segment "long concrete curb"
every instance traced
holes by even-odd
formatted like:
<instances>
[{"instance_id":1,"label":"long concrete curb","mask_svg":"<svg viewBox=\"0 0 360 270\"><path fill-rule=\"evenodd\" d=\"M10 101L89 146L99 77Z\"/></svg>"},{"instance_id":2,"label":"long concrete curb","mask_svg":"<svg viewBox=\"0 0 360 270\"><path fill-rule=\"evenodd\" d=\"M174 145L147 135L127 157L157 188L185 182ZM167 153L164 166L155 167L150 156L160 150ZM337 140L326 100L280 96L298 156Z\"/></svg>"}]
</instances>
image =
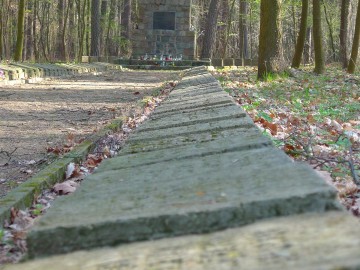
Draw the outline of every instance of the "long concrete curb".
<instances>
[{"instance_id":1,"label":"long concrete curb","mask_svg":"<svg viewBox=\"0 0 360 270\"><path fill-rule=\"evenodd\" d=\"M120 119L116 119L99 131L91 135L79 145L75 147L72 151L57 159L28 180L9 192L6 196L0 199L0 224L3 224L10 216L11 208L20 209L24 209L32 205L35 196L41 193L42 190L52 187L56 183L64 180L65 172L68 165L73 162L77 163L84 159L87 155L94 147L96 142L110 132L122 126L123 120L121 117Z\"/></svg>"},{"instance_id":2,"label":"long concrete curb","mask_svg":"<svg viewBox=\"0 0 360 270\"><path fill-rule=\"evenodd\" d=\"M28 235L29 257L40 257L61 253L70 253L32 261L13 266L5 266L5 270L20 269L28 270L43 269L122 269L126 270L147 269L167 270L172 269L221 269L226 270L251 269L255 270L302 269L316 270L321 269L360 269L359 251L360 247L359 221L344 211L328 211L339 210L334 189L329 186L308 166L295 164L282 152L272 146L270 141L252 128L247 131L247 121L240 108L232 105L234 112L227 106L192 107L184 105L181 101L175 102L188 87L201 81L214 80L202 69L193 69L188 72L161 108L167 111L159 115L155 112L151 118L132 135L118 157L106 161L88 178L77 191L68 197L59 198ZM198 97L204 102L217 103L207 97L207 88ZM228 129L229 123L241 122L235 129ZM166 108L181 108L171 112ZM146 242L132 243L141 240L151 240ZM148 134L151 140L147 140L144 134Z\"/></svg>"},{"instance_id":3,"label":"long concrete curb","mask_svg":"<svg viewBox=\"0 0 360 270\"><path fill-rule=\"evenodd\" d=\"M360 240L359 221L343 212L328 212L307 214L263 220L250 225L209 234L185 236L130 244L87 251L81 251L63 255L59 255L27 262L23 264L5 266L3 270L77 270L81 269L86 270L114 269L129 270L254 270L356 270L360 269Z\"/></svg>"},{"instance_id":4,"label":"long concrete curb","mask_svg":"<svg viewBox=\"0 0 360 270\"><path fill-rule=\"evenodd\" d=\"M260 219L311 212L324 212L338 207L335 190L329 186L309 167L293 163L284 153L274 147L268 138L264 137L245 113L222 89L216 79L203 68L195 68L187 72L169 97L137 131L132 134L118 157L106 161L91 175L86 180L75 193L66 198L62 197L55 201L52 207L37 223L29 233L27 240L30 258L118 244L198 233L207 233L252 223ZM199 94L192 99L180 97L182 93L189 95L191 90ZM213 93L216 88L218 94Z\"/></svg>"},{"instance_id":5,"label":"long concrete curb","mask_svg":"<svg viewBox=\"0 0 360 270\"><path fill-rule=\"evenodd\" d=\"M64 63L60 64L33 63L32 63L15 62L6 65L4 64L0 64L0 70L4 70L4 78L0 82L0 83L7 84L26 83L34 81L46 77L54 77L89 72L96 72L103 71L111 69L122 69L122 67L114 64L97 62L89 64L81 63L83 64L68 64Z\"/></svg>"}]
</instances>

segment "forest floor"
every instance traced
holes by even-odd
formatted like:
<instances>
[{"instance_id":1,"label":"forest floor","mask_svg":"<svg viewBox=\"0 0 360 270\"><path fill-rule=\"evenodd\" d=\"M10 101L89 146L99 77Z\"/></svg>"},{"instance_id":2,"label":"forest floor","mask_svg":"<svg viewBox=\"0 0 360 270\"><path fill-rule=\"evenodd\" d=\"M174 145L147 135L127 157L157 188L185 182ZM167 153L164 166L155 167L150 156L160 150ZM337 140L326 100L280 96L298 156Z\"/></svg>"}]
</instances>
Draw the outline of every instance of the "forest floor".
<instances>
[{"instance_id":1,"label":"forest floor","mask_svg":"<svg viewBox=\"0 0 360 270\"><path fill-rule=\"evenodd\" d=\"M271 138L276 146L283 150L294 160L307 162L330 184L339 190L339 199L345 207L355 215L360 216L360 74L349 75L337 65L327 66L327 72L323 75L317 75L312 72L313 67L308 67L301 70L290 70L290 74L286 73L276 77L268 76L265 82L256 81L257 69L248 67L234 70L224 69L217 70L213 72L224 88L250 116L263 133Z\"/></svg>"},{"instance_id":2,"label":"forest floor","mask_svg":"<svg viewBox=\"0 0 360 270\"><path fill-rule=\"evenodd\" d=\"M169 80L173 81L178 76L178 72L151 72L143 71L139 72L113 70L100 73L90 73L64 77L50 78L36 83L12 85L0 85L0 197L4 196L11 190L33 175L46 164L51 163L60 154L71 150L73 146L80 142L118 117L133 117L141 112L143 105L142 100L148 96L156 95L160 88Z\"/></svg>"}]
</instances>

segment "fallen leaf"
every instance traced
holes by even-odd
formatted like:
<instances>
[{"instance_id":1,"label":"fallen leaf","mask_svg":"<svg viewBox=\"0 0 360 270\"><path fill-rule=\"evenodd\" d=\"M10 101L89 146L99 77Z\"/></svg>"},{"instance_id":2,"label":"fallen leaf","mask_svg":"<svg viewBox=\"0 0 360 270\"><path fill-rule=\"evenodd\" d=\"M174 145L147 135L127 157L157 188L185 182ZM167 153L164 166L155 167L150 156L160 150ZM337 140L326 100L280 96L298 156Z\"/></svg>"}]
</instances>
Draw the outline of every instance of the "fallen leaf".
<instances>
[{"instance_id":1,"label":"fallen leaf","mask_svg":"<svg viewBox=\"0 0 360 270\"><path fill-rule=\"evenodd\" d=\"M66 179L69 179L71 177L75 170L75 163L69 163L66 170Z\"/></svg>"},{"instance_id":2,"label":"fallen leaf","mask_svg":"<svg viewBox=\"0 0 360 270\"><path fill-rule=\"evenodd\" d=\"M285 144L283 149L285 153L289 153L288 154L293 152L295 149L295 147L294 146L289 144Z\"/></svg>"},{"instance_id":3,"label":"fallen leaf","mask_svg":"<svg viewBox=\"0 0 360 270\"><path fill-rule=\"evenodd\" d=\"M30 217L28 213L24 211L20 210L18 210L16 215L12 223L9 227L14 230L20 232L28 229L32 226L34 219Z\"/></svg>"},{"instance_id":4,"label":"fallen leaf","mask_svg":"<svg viewBox=\"0 0 360 270\"><path fill-rule=\"evenodd\" d=\"M331 126L338 132L342 132L343 131L343 127L335 120L332 120L331 122Z\"/></svg>"},{"instance_id":5,"label":"fallen leaf","mask_svg":"<svg viewBox=\"0 0 360 270\"><path fill-rule=\"evenodd\" d=\"M356 132L352 131L345 131L344 133L353 144L359 142L360 142L360 138L358 134Z\"/></svg>"},{"instance_id":6,"label":"fallen leaf","mask_svg":"<svg viewBox=\"0 0 360 270\"><path fill-rule=\"evenodd\" d=\"M75 192L76 189L78 185L76 182L69 180L68 180L61 183L55 184L53 188L53 191L60 195L66 195Z\"/></svg>"},{"instance_id":7,"label":"fallen leaf","mask_svg":"<svg viewBox=\"0 0 360 270\"><path fill-rule=\"evenodd\" d=\"M277 133L277 125L273 123L271 123L263 119L262 120L263 122L262 123L263 127L269 129L271 133L271 135L275 136Z\"/></svg>"},{"instance_id":8,"label":"fallen leaf","mask_svg":"<svg viewBox=\"0 0 360 270\"><path fill-rule=\"evenodd\" d=\"M310 124L313 124L317 121L313 118L315 117L311 114L308 114L307 117L307 119Z\"/></svg>"},{"instance_id":9,"label":"fallen leaf","mask_svg":"<svg viewBox=\"0 0 360 270\"><path fill-rule=\"evenodd\" d=\"M74 133L68 133L67 138L68 142L69 142L73 143L75 138L75 137Z\"/></svg>"}]
</instances>

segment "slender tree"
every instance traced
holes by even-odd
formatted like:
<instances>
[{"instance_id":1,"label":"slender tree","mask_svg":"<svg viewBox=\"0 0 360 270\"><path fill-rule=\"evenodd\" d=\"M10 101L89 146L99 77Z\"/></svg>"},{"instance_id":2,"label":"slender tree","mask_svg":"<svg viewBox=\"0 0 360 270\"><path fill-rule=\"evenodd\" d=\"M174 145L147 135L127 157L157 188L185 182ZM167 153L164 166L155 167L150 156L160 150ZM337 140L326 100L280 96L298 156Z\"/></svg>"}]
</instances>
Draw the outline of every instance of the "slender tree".
<instances>
[{"instance_id":1,"label":"slender tree","mask_svg":"<svg viewBox=\"0 0 360 270\"><path fill-rule=\"evenodd\" d=\"M322 0L323 8L324 6L325 20L326 22L329 30L328 32L329 40L329 44L331 48L331 53L334 63L336 60L336 54L335 43L333 33L334 32L332 23L331 22L331 18L329 18L329 16L325 2Z\"/></svg>"},{"instance_id":2,"label":"slender tree","mask_svg":"<svg viewBox=\"0 0 360 270\"><path fill-rule=\"evenodd\" d=\"M301 62L302 54L303 54L306 37L307 23L308 11L309 5L308 0L302 0L302 8L301 17L300 28L296 44L295 52L293 58L291 67L295 68L299 68Z\"/></svg>"},{"instance_id":3,"label":"slender tree","mask_svg":"<svg viewBox=\"0 0 360 270\"><path fill-rule=\"evenodd\" d=\"M33 31L32 30L33 38L33 49L34 53L35 61L39 61L38 43L37 34L37 20L36 16L38 11L38 1L36 0L34 0L33 13L33 21L32 25Z\"/></svg>"},{"instance_id":4,"label":"slender tree","mask_svg":"<svg viewBox=\"0 0 360 270\"><path fill-rule=\"evenodd\" d=\"M323 46L322 41L322 36L323 36L321 28L321 0L313 0L313 38L314 42L315 62L315 67L314 72L318 74L320 74L324 73L325 69L324 58Z\"/></svg>"},{"instance_id":5,"label":"slender tree","mask_svg":"<svg viewBox=\"0 0 360 270\"><path fill-rule=\"evenodd\" d=\"M207 17L205 30L205 34L204 36L201 57L203 59L212 57L216 32L217 21L220 1L218 0L211 0Z\"/></svg>"},{"instance_id":6,"label":"slender tree","mask_svg":"<svg viewBox=\"0 0 360 270\"><path fill-rule=\"evenodd\" d=\"M355 29L354 35L352 48L351 55L349 61L348 70L347 68L348 73L352 73L351 74L355 72L356 63L358 54L358 51L360 43L360 0L358 2L358 6L356 18Z\"/></svg>"},{"instance_id":7,"label":"slender tree","mask_svg":"<svg viewBox=\"0 0 360 270\"><path fill-rule=\"evenodd\" d=\"M66 59L66 55L65 36L66 22L65 18L65 14L64 9L65 11L65 5L64 0L58 0L57 9L57 19L59 27L59 29L57 33L57 56L58 60L65 61Z\"/></svg>"},{"instance_id":8,"label":"slender tree","mask_svg":"<svg viewBox=\"0 0 360 270\"><path fill-rule=\"evenodd\" d=\"M26 0L21 0L19 1L18 16L17 33L16 50L15 48L14 59L15 61L19 61L22 59L22 55L24 43L24 31L25 11L25 5Z\"/></svg>"},{"instance_id":9,"label":"slender tree","mask_svg":"<svg viewBox=\"0 0 360 270\"><path fill-rule=\"evenodd\" d=\"M258 79L264 79L267 74L281 72L285 68L282 51L281 23L280 16L281 4L281 0L261 0L260 13L260 25L259 46L258 69Z\"/></svg>"},{"instance_id":10,"label":"slender tree","mask_svg":"<svg viewBox=\"0 0 360 270\"><path fill-rule=\"evenodd\" d=\"M124 0L124 8L122 18L122 37L124 42L123 46L127 55L131 53L130 47L131 47L130 41L131 37L131 32L132 26L131 26L132 0Z\"/></svg>"},{"instance_id":11,"label":"slender tree","mask_svg":"<svg viewBox=\"0 0 360 270\"><path fill-rule=\"evenodd\" d=\"M239 17L240 15L239 22L239 28L240 32L239 37L240 41L239 44L240 58L242 61L242 65L244 65L244 60L248 58L248 29L247 24L248 8L248 4L247 0L240 0L239 7Z\"/></svg>"},{"instance_id":12,"label":"slender tree","mask_svg":"<svg viewBox=\"0 0 360 270\"><path fill-rule=\"evenodd\" d=\"M98 0L92 0L91 11L91 47L90 52L91 56L99 56L100 53L99 49L100 45L100 1Z\"/></svg>"},{"instance_id":13,"label":"slender tree","mask_svg":"<svg viewBox=\"0 0 360 270\"><path fill-rule=\"evenodd\" d=\"M0 62L3 58L3 16L1 11L0 14ZM2 11L3 9L3 5L4 7L3 0L1 0L1 4L0 6Z\"/></svg>"},{"instance_id":14,"label":"slender tree","mask_svg":"<svg viewBox=\"0 0 360 270\"><path fill-rule=\"evenodd\" d=\"M348 22L349 12L350 0L341 0L341 10L340 31L339 35L340 39L340 59L342 63L343 68L347 68L348 64L347 50L347 46L348 26Z\"/></svg>"}]
</instances>

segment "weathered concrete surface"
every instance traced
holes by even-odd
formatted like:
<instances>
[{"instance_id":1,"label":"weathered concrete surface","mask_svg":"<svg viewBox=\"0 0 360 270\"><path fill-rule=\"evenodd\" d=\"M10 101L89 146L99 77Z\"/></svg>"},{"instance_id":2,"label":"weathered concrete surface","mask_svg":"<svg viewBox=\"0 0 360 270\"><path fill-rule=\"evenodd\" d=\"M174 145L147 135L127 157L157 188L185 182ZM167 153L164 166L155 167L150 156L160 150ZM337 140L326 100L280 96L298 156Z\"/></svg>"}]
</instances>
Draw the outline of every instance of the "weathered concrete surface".
<instances>
[{"instance_id":1,"label":"weathered concrete surface","mask_svg":"<svg viewBox=\"0 0 360 270\"><path fill-rule=\"evenodd\" d=\"M250 118L244 117L225 119L225 120L220 117L217 121L202 122L195 124L180 126L171 127L164 129L154 130L150 130L146 132L137 133L136 136L131 136L129 139L129 143L134 143L134 142L151 140L163 138L167 138L186 135L193 134L208 133L212 133L216 136L217 132L228 129L243 128L249 128L253 127L253 123ZM242 116L240 114L236 116Z\"/></svg>"},{"instance_id":2,"label":"weathered concrete surface","mask_svg":"<svg viewBox=\"0 0 360 270\"><path fill-rule=\"evenodd\" d=\"M48 212L37 224L28 237L29 257L36 257L104 246L112 246L123 243L192 234L208 233L248 224L260 219L311 212L322 212L332 209L338 209L335 191L316 175L308 166L295 164L283 153L273 147L268 139L261 135L241 108L234 103L220 87L217 83L219 94L215 97L197 95L190 99L160 106L153 115L153 120L146 122L138 131L131 135L127 145L117 158L105 161L93 175L87 177L77 192L67 197L59 198ZM206 88L200 87L205 83L215 85L216 80L203 69L198 68L187 72L168 100L178 100L179 96L172 98L191 87L194 92L197 84L199 93ZM165 270L165 264L158 267Z\"/></svg>"},{"instance_id":3,"label":"weathered concrete surface","mask_svg":"<svg viewBox=\"0 0 360 270\"><path fill-rule=\"evenodd\" d=\"M131 144L126 144L119 155L133 154L134 153L151 151L164 149L168 149L182 147L187 145L194 147L193 156L199 149L199 143L215 141L214 145L218 145L222 141L231 141L235 143L233 146L226 142L226 148L220 151L228 151L229 147L235 149L237 144L243 145L243 144L247 145L254 142L254 139L257 139L253 145L257 147L271 144L270 141L260 134L258 129L256 127L240 126L234 126L226 129L212 130L205 130L199 133L187 134L178 134L177 136L167 137L152 137L151 140L148 138L144 140L140 141L133 140ZM178 156L177 151L174 155Z\"/></svg>"},{"instance_id":4,"label":"weathered concrete surface","mask_svg":"<svg viewBox=\"0 0 360 270\"><path fill-rule=\"evenodd\" d=\"M137 132L149 131L150 130L155 130L174 127L185 126L189 125L196 124L219 121L224 120L235 118L244 118L247 116L245 112L241 110L236 110L231 106L226 107L220 107L214 108L210 107L206 109L198 111L190 112L185 112L167 116L168 117L161 116L154 114L145 125L140 126L137 130ZM252 120L248 118L248 122Z\"/></svg>"},{"instance_id":5,"label":"weathered concrete surface","mask_svg":"<svg viewBox=\"0 0 360 270\"><path fill-rule=\"evenodd\" d=\"M244 269L259 270L267 269L271 270L288 269L295 270L360 269L360 238L359 221L342 212L329 212L324 214L304 214L296 216L266 220L242 227L204 235L187 236L132 244L111 248L98 249L91 251L76 252L68 255L57 256L17 265L7 266L2 270L61 270L66 269L73 270L82 269L86 270L115 269L133 270L137 269L176 270L194 270L229 269L238 270ZM108 234L116 234L112 230Z\"/></svg>"}]
</instances>

